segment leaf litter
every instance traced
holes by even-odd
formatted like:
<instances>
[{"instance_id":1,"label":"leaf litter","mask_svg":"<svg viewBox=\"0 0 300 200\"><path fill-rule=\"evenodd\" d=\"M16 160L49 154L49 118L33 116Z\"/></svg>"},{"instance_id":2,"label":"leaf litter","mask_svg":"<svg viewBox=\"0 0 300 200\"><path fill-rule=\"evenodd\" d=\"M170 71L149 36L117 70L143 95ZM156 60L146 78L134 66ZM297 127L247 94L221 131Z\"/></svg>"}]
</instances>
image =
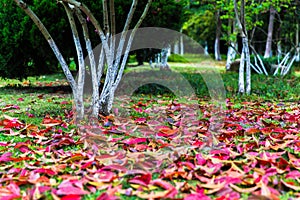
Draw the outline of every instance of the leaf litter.
<instances>
[{"instance_id":1,"label":"leaf litter","mask_svg":"<svg viewBox=\"0 0 300 200\"><path fill-rule=\"evenodd\" d=\"M288 194L296 198L300 198L300 141L299 137L300 119L300 111L298 103L254 102L244 102L238 107L234 106L235 100L227 99L227 107L223 112L225 118L217 133L212 133L209 127L215 110L213 105L196 99L196 103L180 102L170 99L162 100L141 98L137 101L124 98L120 107L115 109L113 115L101 118L98 125L73 126L72 111L65 111L64 116L45 115L40 124L30 124L9 115L15 111L19 112L20 106L9 104L1 107L0 132L2 138L9 137L13 139L0 142L0 199L41 199L45 198L60 199L84 199L89 196L95 199L123 199L127 197L146 199L241 199L246 197L250 199L279 199L280 195ZM213 145L212 134L219 141L218 145ZM67 100L61 105L70 104Z\"/></svg>"}]
</instances>

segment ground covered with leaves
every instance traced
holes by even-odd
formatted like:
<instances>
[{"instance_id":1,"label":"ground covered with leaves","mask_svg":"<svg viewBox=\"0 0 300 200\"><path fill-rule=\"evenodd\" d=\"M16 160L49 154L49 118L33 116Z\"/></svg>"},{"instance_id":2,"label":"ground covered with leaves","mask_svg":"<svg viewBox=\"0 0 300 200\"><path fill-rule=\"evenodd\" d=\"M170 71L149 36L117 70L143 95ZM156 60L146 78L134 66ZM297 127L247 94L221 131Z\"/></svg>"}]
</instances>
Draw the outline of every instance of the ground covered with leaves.
<instances>
[{"instance_id":1,"label":"ground covered with leaves","mask_svg":"<svg viewBox=\"0 0 300 200\"><path fill-rule=\"evenodd\" d=\"M245 101L234 99L226 99L226 109L217 112L215 106L207 101L199 98L177 99L166 96L122 98L114 110L114 115L100 118L98 126L85 123L75 125L73 119L72 102L69 96L57 91L55 94L29 93L25 94L13 93L0 96L0 199L96 199L100 200L109 199L219 199L287 199L300 197L300 142L299 138L300 118L300 107L298 102L274 102L256 99ZM209 128L215 116L225 116L217 130ZM220 141L216 145L212 133Z\"/></svg>"}]
</instances>

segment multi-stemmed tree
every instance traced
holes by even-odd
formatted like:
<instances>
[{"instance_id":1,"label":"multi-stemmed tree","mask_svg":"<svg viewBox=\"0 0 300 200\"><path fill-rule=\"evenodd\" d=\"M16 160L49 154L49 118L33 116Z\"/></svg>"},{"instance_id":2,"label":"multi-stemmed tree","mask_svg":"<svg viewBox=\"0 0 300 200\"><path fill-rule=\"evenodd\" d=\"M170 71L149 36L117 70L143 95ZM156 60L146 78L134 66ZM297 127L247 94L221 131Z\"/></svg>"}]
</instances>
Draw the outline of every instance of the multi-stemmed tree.
<instances>
[{"instance_id":1,"label":"multi-stemmed tree","mask_svg":"<svg viewBox=\"0 0 300 200\"><path fill-rule=\"evenodd\" d=\"M80 23L84 39L87 54L88 54L89 71L91 75L92 87L92 97L91 104L92 112L91 116L97 118L99 114L108 115L111 110L115 91L121 79L135 34L137 30L140 26L151 4L152 0L148 0L143 12L133 27L132 31L129 30L138 2L137 0L133 0L124 25L119 37L115 37L116 32L115 9L114 0L102 0L103 14L103 28L86 5L75 0L63 0L59 1L63 6L67 14L70 25L77 54L79 71L77 80L73 77L63 56L49 32L37 15L28 7L26 3L21 0L14 0L26 13L33 21L37 26L49 44L60 64L72 90L76 111L76 120L82 120L84 117L84 90L87 61L85 63L84 52L77 27ZM95 55L94 53L89 34L88 22L90 21L99 37L101 42L99 55ZM101 79L105 68L107 70L105 80L103 85L101 85ZM101 92L98 88L102 88Z\"/></svg>"}]
</instances>

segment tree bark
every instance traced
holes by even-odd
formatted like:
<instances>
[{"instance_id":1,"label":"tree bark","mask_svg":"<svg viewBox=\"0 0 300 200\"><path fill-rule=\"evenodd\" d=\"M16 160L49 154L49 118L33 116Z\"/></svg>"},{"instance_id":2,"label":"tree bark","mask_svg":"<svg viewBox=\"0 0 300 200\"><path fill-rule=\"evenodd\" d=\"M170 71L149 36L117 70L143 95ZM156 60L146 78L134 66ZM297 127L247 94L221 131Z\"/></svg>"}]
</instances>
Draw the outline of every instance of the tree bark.
<instances>
[{"instance_id":1,"label":"tree bark","mask_svg":"<svg viewBox=\"0 0 300 200\"><path fill-rule=\"evenodd\" d=\"M90 67L92 75L93 96L91 104L92 106L92 116L96 117L99 113L105 115L109 115L111 111L115 91L121 79L126 63L136 31L140 26L146 15L153 0L148 0L143 12L127 39L128 30L130 26L137 3L137 0L132 0L132 5L126 20L117 49L115 51L115 37L113 37L115 33L115 21L114 0L109 0L109 6L110 12L108 12L108 0L103 0L104 16L104 32L99 23L87 7L82 3L75 0L62 0L62 2L65 7L69 20L73 35L74 43L76 47L79 66L79 78L77 84L71 73L63 57L50 34L40 20L22 0L14 0L18 6L22 8L31 18L45 37L61 65L66 77L69 82L72 89L77 116L80 121L84 116L84 110L83 99L85 66L82 49L77 30L73 15L74 10L82 26L85 43L91 65ZM87 16L95 28L99 36L102 43L101 51L99 58L98 69L96 69L96 64L90 39L88 33L86 22L81 13L81 11ZM100 81L105 63L107 63L108 69L107 74L101 95L99 96ZM125 52L123 55L124 49L125 47Z\"/></svg>"},{"instance_id":2,"label":"tree bark","mask_svg":"<svg viewBox=\"0 0 300 200\"><path fill-rule=\"evenodd\" d=\"M180 38L180 55L184 55L184 43L182 35Z\"/></svg>"},{"instance_id":3,"label":"tree bark","mask_svg":"<svg viewBox=\"0 0 300 200\"><path fill-rule=\"evenodd\" d=\"M266 46L264 57L265 58L267 58L271 57L272 46L272 42L273 32L274 22L276 11L272 5L270 8L270 15L269 19L268 32Z\"/></svg>"},{"instance_id":4,"label":"tree bark","mask_svg":"<svg viewBox=\"0 0 300 200\"><path fill-rule=\"evenodd\" d=\"M238 8L236 0L234 0L234 9L237 22L240 32L242 39L242 45L243 43L241 58L239 73L239 90L238 88L239 93L245 93L250 94L251 90L251 77L250 58L249 45L248 41L248 37L245 20L245 1L241 0L240 17L238 13ZM246 66L246 90L245 92L244 72L245 64Z\"/></svg>"},{"instance_id":5,"label":"tree bark","mask_svg":"<svg viewBox=\"0 0 300 200\"><path fill-rule=\"evenodd\" d=\"M167 47L162 49L161 54L161 67L159 68L164 69L170 69L170 68L167 62L168 60L169 55L170 51L170 46Z\"/></svg>"},{"instance_id":6,"label":"tree bark","mask_svg":"<svg viewBox=\"0 0 300 200\"><path fill-rule=\"evenodd\" d=\"M237 42L235 41L230 40L229 43L228 51L227 52L226 69L226 70L230 70L231 63L235 60L237 48ZM236 30L235 31L235 26L236 26L234 22L234 20L230 19L229 20L228 27L229 25L228 35L234 34Z\"/></svg>"},{"instance_id":7,"label":"tree bark","mask_svg":"<svg viewBox=\"0 0 300 200\"><path fill-rule=\"evenodd\" d=\"M79 37L75 22L73 15L73 12L67 3L63 2L62 3L63 5L67 14L71 29L76 50L78 61L79 69L78 73L77 92L77 96L75 97L75 101L78 102L76 112L78 120L79 120L83 119L84 115L84 111L83 96L84 92L85 74L85 66L82 48Z\"/></svg>"},{"instance_id":8,"label":"tree bark","mask_svg":"<svg viewBox=\"0 0 300 200\"><path fill-rule=\"evenodd\" d=\"M300 58L300 56L298 48L300 47L299 38L299 25L298 20L297 18L296 27L296 31L295 36L296 34L296 41L295 41L297 48L297 53L295 61L298 62L299 62Z\"/></svg>"},{"instance_id":9,"label":"tree bark","mask_svg":"<svg viewBox=\"0 0 300 200\"><path fill-rule=\"evenodd\" d=\"M220 18L220 10L217 10L216 15L217 24L216 25L216 31L215 46L215 60L219 61L221 60L220 47L220 40L221 30L222 22Z\"/></svg>"}]
</instances>

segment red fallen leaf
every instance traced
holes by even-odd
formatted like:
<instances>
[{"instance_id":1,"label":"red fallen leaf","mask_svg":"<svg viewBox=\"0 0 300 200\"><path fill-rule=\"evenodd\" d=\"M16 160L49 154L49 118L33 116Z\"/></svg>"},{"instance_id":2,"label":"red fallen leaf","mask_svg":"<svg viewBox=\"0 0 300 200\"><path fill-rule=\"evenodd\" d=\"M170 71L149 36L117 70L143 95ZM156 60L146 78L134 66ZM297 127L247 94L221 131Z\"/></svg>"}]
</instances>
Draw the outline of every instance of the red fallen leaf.
<instances>
[{"instance_id":1,"label":"red fallen leaf","mask_svg":"<svg viewBox=\"0 0 300 200\"><path fill-rule=\"evenodd\" d=\"M211 198L203 194L190 194L186 196L185 196L184 200L211 200Z\"/></svg>"},{"instance_id":2,"label":"red fallen leaf","mask_svg":"<svg viewBox=\"0 0 300 200\"><path fill-rule=\"evenodd\" d=\"M293 170L294 171L290 171L285 177L287 179L291 178L292 179L296 178L300 178L300 172L299 171Z\"/></svg>"},{"instance_id":3,"label":"red fallen leaf","mask_svg":"<svg viewBox=\"0 0 300 200\"><path fill-rule=\"evenodd\" d=\"M0 109L4 112L5 112L11 109L15 109L19 110L21 108L19 106L11 104L8 105L7 104L4 108Z\"/></svg>"},{"instance_id":4,"label":"red fallen leaf","mask_svg":"<svg viewBox=\"0 0 300 200\"><path fill-rule=\"evenodd\" d=\"M286 159L280 158L278 162L276 162L278 168L281 169L286 169L289 165L288 161L284 160Z\"/></svg>"},{"instance_id":5,"label":"red fallen leaf","mask_svg":"<svg viewBox=\"0 0 300 200\"><path fill-rule=\"evenodd\" d=\"M14 148L17 149L18 149L23 153L25 153L32 150L27 146L28 144L24 142L20 142L16 144Z\"/></svg>"},{"instance_id":6,"label":"red fallen leaf","mask_svg":"<svg viewBox=\"0 0 300 200\"><path fill-rule=\"evenodd\" d=\"M110 195L106 192L102 193L99 197L98 196L96 200L114 200L119 199L117 197L109 196Z\"/></svg>"},{"instance_id":7,"label":"red fallen leaf","mask_svg":"<svg viewBox=\"0 0 300 200\"><path fill-rule=\"evenodd\" d=\"M148 185L150 182L152 178L151 174L150 173L146 173L148 174L145 174L137 176L130 180L128 181L131 183L140 184L138 185L148 186Z\"/></svg>"},{"instance_id":8,"label":"red fallen leaf","mask_svg":"<svg viewBox=\"0 0 300 200\"><path fill-rule=\"evenodd\" d=\"M4 128L13 128L20 129L24 127L24 124L23 124L16 119L12 120L6 119L0 121L0 126L4 126Z\"/></svg>"},{"instance_id":9,"label":"red fallen leaf","mask_svg":"<svg viewBox=\"0 0 300 200\"><path fill-rule=\"evenodd\" d=\"M0 158L0 162L6 162L11 161L12 152L11 154L11 152L7 152L7 153L2 154Z\"/></svg>"},{"instance_id":10,"label":"red fallen leaf","mask_svg":"<svg viewBox=\"0 0 300 200\"><path fill-rule=\"evenodd\" d=\"M9 145L7 142L0 142L0 146L5 146L5 147Z\"/></svg>"},{"instance_id":11,"label":"red fallen leaf","mask_svg":"<svg viewBox=\"0 0 300 200\"><path fill-rule=\"evenodd\" d=\"M88 162L82 165L81 168L81 169L85 169L90 167L91 166L92 166L95 161L92 161Z\"/></svg>"},{"instance_id":12,"label":"red fallen leaf","mask_svg":"<svg viewBox=\"0 0 300 200\"><path fill-rule=\"evenodd\" d=\"M149 148L149 146L144 144L137 144L137 146L136 144L134 148L138 151L144 151Z\"/></svg>"},{"instance_id":13,"label":"red fallen leaf","mask_svg":"<svg viewBox=\"0 0 300 200\"><path fill-rule=\"evenodd\" d=\"M110 196L105 192L103 193L98 197L97 198L96 200L111 200Z\"/></svg>"},{"instance_id":14,"label":"red fallen leaf","mask_svg":"<svg viewBox=\"0 0 300 200\"><path fill-rule=\"evenodd\" d=\"M60 104L64 105L70 103L67 101L62 101Z\"/></svg>"},{"instance_id":15,"label":"red fallen leaf","mask_svg":"<svg viewBox=\"0 0 300 200\"><path fill-rule=\"evenodd\" d=\"M146 118L137 118L137 120L136 118L134 122L137 124L145 124L147 120Z\"/></svg>"},{"instance_id":16,"label":"red fallen leaf","mask_svg":"<svg viewBox=\"0 0 300 200\"><path fill-rule=\"evenodd\" d=\"M80 188L72 186L67 186L69 187L60 187L56 192L57 195L83 195L88 194L90 193Z\"/></svg>"},{"instance_id":17,"label":"red fallen leaf","mask_svg":"<svg viewBox=\"0 0 300 200\"><path fill-rule=\"evenodd\" d=\"M136 144L140 143L147 142L147 139L145 138L128 138L130 139L123 140L122 143L124 143L128 145Z\"/></svg>"},{"instance_id":18,"label":"red fallen leaf","mask_svg":"<svg viewBox=\"0 0 300 200\"><path fill-rule=\"evenodd\" d=\"M59 200L81 200L81 196L79 195L68 195L63 197Z\"/></svg>"},{"instance_id":19,"label":"red fallen leaf","mask_svg":"<svg viewBox=\"0 0 300 200\"><path fill-rule=\"evenodd\" d=\"M46 184L44 185L49 184L50 184L50 182L49 178L46 177L46 176L43 176L39 177L36 181L36 182Z\"/></svg>"},{"instance_id":20,"label":"red fallen leaf","mask_svg":"<svg viewBox=\"0 0 300 200\"><path fill-rule=\"evenodd\" d=\"M196 164L199 165L204 165L205 164L207 160L204 158L203 158L201 154L196 154L196 162L197 160Z\"/></svg>"},{"instance_id":21,"label":"red fallen leaf","mask_svg":"<svg viewBox=\"0 0 300 200\"><path fill-rule=\"evenodd\" d=\"M60 120L54 119L46 117L45 117L42 122L42 126L43 125L47 127L55 126L58 125L59 125L63 122Z\"/></svg>"},{"instance_id":22,"label":"red fallen leaf","mask_svg":"<svg viewBox=\"0 0 300 200\"><path fill-rule=\"evenodd\" d=\"M75 153L77 154L70 155L72 156L68 158L64 161L67 163L72 163L72 162L84 160L85 156L79 153Z\"/></svg>"},{"instance_id":23,"label":"red fallen leaf","mask_svg":"<svg viewBox=\"0 0 300 200\"><path fill-rule=\"evenodd\" d=\"M40 193L43 193L47 191L51 190L51 187L47 186L39 186L38 188Z\"/></svg>"},{"instance_id":24,"label":"red fallen leaf","mask_svg":"<svg viewBox=\"0 0 300 200\"><path fill-rule=\"evenodd\" d=\"M216 200L232 200L230 198L225 196L222 196L215 199ZM234 200L235 200L235 199L234 198Z\"/></svg>"},{"instance_id":25,"label":"red fallen leaf","mask_svg":"<svg viewBox=\"0 0 300 200\"><path fill-rule=\"evenodd\" d=\"M4 187L0 187L0 199L3 200L10 200L17 199L21 197L20 192L20 188L16 184L12 182L8 186Z\"/></svg>"},{"instance_id":26,"label":"red fallen leaf","mask_svg":"<svg viewBox=\"0 0 300 200\"><path fill-rule=\"evenodd\" d=\"M65 138L67 137L63 138L57 143L54 144L60 146L75 144L75 141L73 139L69 138Z\"/></svg>"},{"instance_id":27,"label":"red fallen leaf","mask_svg":"<svg viewBox=\"0 0 300 200\"><path fill-rule=\"evenodd\" d=\"M172 129L168 127L164 127L159 129L159 133L156 135L164 137L169 137L177 133L178 131L178 129Z\"/></svg>"},{"instance_id":28,"label":"red fallen leaf","mask_svg":"<svg viewBox=\"0 0 300 200\"><path fill-rule=\"evenodd\" d=\"M260 130L256 128L249 128L247 129L246 129L245 133L249 134L253 134L261 132L260 131Z\"/></svg>"},{"instance_id":29,"label":"red fallen leaf","mask_svg":"<svg viewBox=\"0 0 300 200\"><path fill-rule=\"evenodd\" d=\"M281 178L281 182L287 187L297 191L300 191L300 186L293 185L296 183L292 182L286 182L282 179Z\"/></svg>"},{"instance_id":30,"label":"red fallen leaf","mask_svg":"<svg viewBox=\"0 0 300 200\"><path fill-rule=\"evenodd\" d=\"M177 164L184 166L185 166L191 170L195 168L195 167L192 163L188 162L180 162Z\"/></svg>"},{"instance_id":31,"label":"red fallen leaf","mask_svg":"<svg viewBox=\"0 0 300 200\"><path fill-rule=\"evenodd\" d=\"M45 174L51 176L58 174L54 171L50 169L41 168L39 169L33 170L34 173L38 173Z\"/></svg>"},{"instance_id":32,"label":"red fallen leaf","mask_svg":"<svg viewBox=\"0 0 300 200\"><path fill-rule=\"evenodd\" d=\"M204 142L199 140L197 140L193 142L192 145L192 146L196 146L199 147L203 146Z\"/></svg>"},{"instance_id":33,"label":"red fallen leaf","mask_svg":"<svg viewBox=\"0 0 300 200\"><path fill-rule=\"evenodd\" d=\"M108 171L100 171L96 173L99 174L98 180L104 182L110 182L114 179L115 175L115 173Z\"/></svg>"},{"instance_id":34,"label":"red fallen leaf","mask_svg":"<svg viewBox=\"0 0 300 200\"><path fill-rule=\"evenodd\" d=\"M261 132L264 134L268 135L273 132L272 128L268 127L265 127L261 129Z\"/></svg>"},{"instance_id":35,"label":"red fallen leaf","mask_svg":"<svg viewBox=\"0 0 300 200\"><path fill-rule=\"evenodd\" d=\"M175 191L175 187L171 184L167 182L160 179L156 179L150 182L152 183L150 184L160 186L162 188L167 190L171 190L174 189Z\"/></svg>"},{"instance_id":36,"label":"red fallen leaf","mask_svg":"<svg viewBox=\"0 0 300 200\"><path fill-rule=\"evenodd\" d=\"M13 182L11 183L6 187L12 192L12 193L16 195L20 195L20 189L18 185L17 185Z\"/></svg>"}]
</instances>

